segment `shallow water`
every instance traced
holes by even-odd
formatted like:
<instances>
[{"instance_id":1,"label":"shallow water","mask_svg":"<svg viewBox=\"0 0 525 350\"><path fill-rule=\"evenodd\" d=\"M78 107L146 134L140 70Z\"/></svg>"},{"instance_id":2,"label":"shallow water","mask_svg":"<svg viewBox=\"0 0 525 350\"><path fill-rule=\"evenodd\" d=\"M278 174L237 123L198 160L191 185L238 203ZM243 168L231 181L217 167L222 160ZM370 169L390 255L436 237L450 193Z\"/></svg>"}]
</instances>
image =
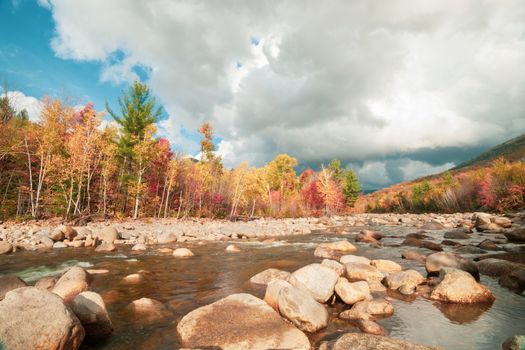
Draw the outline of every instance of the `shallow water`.
<instances>
[{"instance_id":1,"label":"shallow water","mask_svg":"<svg viewBox=\"0 0 525 350\"><path fill-rule=\"evenodd\" d=\"M313 257L313 251L319 242L341 240L344 236L324 234L302 236L280 237L277 242L267 243L240 241L235 242L241 249L241 253L225 253L224 249L228 243L183 244L195 253L195 258L179 259L160 253L154 246L145 252L135 252L126 247L112 253L96 253L90 249L71 248L46 252L22 252L0 257L0 274L14 273L28 282L33 282L44 276L58 275L71 266L78 265L95 269L109 269L109 274L94 275L93 290L103 295L114 324L115 333L104 343L84 345L82 349L175 349L179 347L176 332L176 323L186 314L196 308L213 302L232 293L247 292L262 298L264 294L264 287L249 283L250 276L271 267L292 271L305 265L323 260ZM412 301L403 301L390 294L395 310L394 316L378 321L388 332L390 336L429 345L439 346L445 349L498 349L508 336L525 333L525 298L500 287L496 280L482 275L482 282L492 290L497 299L492 305L465 306L432 302L420 297ZM142 297L157 299L170 307L174 315L160 324L144 325L126 313L125 307L128 303ZM358 254L371 258L382 258L394 260L406 268L413 268L424 273L424 266L419 263L401 259L400 252L408 248L387 246L400 243L401 237L383 239L384 248L372 248L367 245L356 244L359 248ZM336 315L346 307L337 303L329 308L332 319L328 328L309 336L313 344L318 345L320 341L335 338L340 332L359 331L346 321L338 320ZM123 277L141 270L151 271L146 282L138 285L126 285L121 282ZM401 236L414 230L396 227L381 227L376 229L388 234Z\"/></svg>"}]
</instances>

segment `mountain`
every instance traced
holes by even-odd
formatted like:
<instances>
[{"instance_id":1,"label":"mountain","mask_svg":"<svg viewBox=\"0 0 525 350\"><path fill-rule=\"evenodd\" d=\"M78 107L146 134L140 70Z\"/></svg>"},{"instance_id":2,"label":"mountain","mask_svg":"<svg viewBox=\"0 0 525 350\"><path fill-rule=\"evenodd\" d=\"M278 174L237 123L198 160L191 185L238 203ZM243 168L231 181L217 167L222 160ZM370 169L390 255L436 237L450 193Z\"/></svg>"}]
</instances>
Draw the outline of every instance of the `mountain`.
<instances>
[{"instance_id":1,"label":"mountain","mask_svg":"<svg viewBox=\"0 0 525 350\"><path fill-rule=\"evenodd\" d=\"M497 158L504 158L511 161L525 160L525 134L524 134L489 149L478 156L470 160L460 164L452 169L457 170L468 167L475 166L486 165L490 162Z\"/></svg>"}]
</instances>

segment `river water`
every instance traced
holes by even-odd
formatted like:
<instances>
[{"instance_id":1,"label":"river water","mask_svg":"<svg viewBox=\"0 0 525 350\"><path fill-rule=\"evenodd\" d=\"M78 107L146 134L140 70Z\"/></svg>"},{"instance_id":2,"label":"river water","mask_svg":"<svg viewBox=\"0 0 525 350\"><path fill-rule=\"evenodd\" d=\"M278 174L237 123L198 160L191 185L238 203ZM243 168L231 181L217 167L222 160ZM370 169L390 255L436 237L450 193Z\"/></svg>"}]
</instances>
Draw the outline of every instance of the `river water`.
<instances>
[{"instance_id":1,"label":"river water","mask_svg":"<svg viewBox=\"0 0 525 350\"><path fill-rule=\"evenodd\" d=\"M77 265L93 269L108 269L109 273L94 276L92 290L102 294L114 324L115 332L107 341L83 345L83 349L176 349L180 347L176 333L176 324L186 314L196 308L208 304L233 293L246 292L262 298L266 287L249 283L250 277L270 267L291 271L308 264L322 261L313 256L314 249L321 242L341 240L344 236L329 234L314 234L301 236L280 237L274 242L267 243L244 241L235 241L242 251L238 253L228 253L224 251L227 243L183 244L195 253L194 258L180 259L159 252L156 247L151 247L145 252L135 252L126 247L111 253L97 253L89 249L71 248L46 252L22 252L0 257L0 274L14 273L31 284L43 276L58 275L70 266ZM396 311L393 316L378 321L388 332L390 336L428 345L440 346L444 349L499 349L503 341L509 336L525 333L525 298L499 286L496 280L482 275L481 282L489 287L497 297L493 305L479 305L467 306L436 303L420 297L414 300L399 300L393 295L389 295ZM173 316L156 324L145 324L128 313L125 308L128 303L143 297L155 299L166 304L173 312ZM358 254L371 258L381 258L396 261L405 268L413 268L424 274L424 264L401 259L401 251L407 248L391 246L400 243L401 238L387 238L383 239L384 248L374 248L358 243ZM337 319L337 314L346 307L337 303L328 309L333 318L327 328L309 336L313 345L317 346L323 340L332 339L344 332L359 332L350 323ZM137 285L122 284L122 277L145 269L150 272L145 282ZM403 235L414 230L404 228L374 227L387 235ZM173 244L172 248L183 245Z\"/></svg>"}]
</instances>

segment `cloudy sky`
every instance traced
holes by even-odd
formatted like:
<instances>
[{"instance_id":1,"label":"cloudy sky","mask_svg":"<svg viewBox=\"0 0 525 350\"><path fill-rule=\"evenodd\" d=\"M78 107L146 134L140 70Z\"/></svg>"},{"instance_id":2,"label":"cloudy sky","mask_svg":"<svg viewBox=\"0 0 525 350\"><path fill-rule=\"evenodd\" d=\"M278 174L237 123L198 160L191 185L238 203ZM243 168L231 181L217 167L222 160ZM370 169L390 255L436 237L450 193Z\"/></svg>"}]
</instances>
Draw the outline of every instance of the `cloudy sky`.
<instances>
[{"instance_id":1,"label":"cloudy sky","mask_svg":"<svg viewBox=\"0 0 525 350\"><path fill-rule=\"evenodd\" d=\"M132 0L2 0L0 4L0 77L9 81L21 104L33 103L45 95L66 97L77 103L93 102L102 110L106 99L113 105L120 91L137 78L149 83L165 110L159 133L170 138L175 149L196 155L198 147L195 131L202 122L211 121L218 135L219 149L227 165L233 166L243 160L260 166L281 152L292 154L305 166L317 167L333 158L340 158L344 165L355 168L366 188L375 188L443 170L470 158L486 148L525 132L525 3L521 0L467 1L388 0L293 1L233 0L210 1Z\"/></svg>"}]
</instances>

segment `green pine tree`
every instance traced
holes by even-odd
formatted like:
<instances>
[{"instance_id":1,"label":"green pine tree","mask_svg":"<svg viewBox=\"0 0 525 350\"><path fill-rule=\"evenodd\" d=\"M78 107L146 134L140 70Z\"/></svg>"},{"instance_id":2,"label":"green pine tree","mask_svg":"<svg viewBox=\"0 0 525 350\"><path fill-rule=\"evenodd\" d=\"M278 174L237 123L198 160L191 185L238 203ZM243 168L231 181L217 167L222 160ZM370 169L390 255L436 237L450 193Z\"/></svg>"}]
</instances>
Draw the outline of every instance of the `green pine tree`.
<instances>
[{"instance_id":1,"label":"green pine tree","mask_svg":"<svg viewBox=\"0 0 525 350\"><path fill-rule=\"evenodd\" d=\"M346 203L348 206L353 207L359 195L361 188L358 178L354 171L350 168L351 169L346 170L343 175L344 179L343 188L343 193L345 197Z\"/></svg>"}]
</instances>

